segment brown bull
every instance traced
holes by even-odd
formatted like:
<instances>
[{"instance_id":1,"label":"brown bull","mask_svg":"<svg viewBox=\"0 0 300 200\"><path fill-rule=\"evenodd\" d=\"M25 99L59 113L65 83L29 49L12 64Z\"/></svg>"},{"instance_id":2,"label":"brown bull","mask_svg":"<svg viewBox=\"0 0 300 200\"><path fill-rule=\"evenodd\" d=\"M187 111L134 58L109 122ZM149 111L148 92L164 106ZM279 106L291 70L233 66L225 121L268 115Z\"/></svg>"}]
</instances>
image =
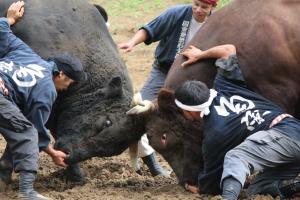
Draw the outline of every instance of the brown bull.
<instances>
[{"instance_id":1,"label":"brown bull","mask_svg":"<svg viewBox=\"0 0 300 200\"><path fill-rule=\"evenodd\" d=\"M243 0L241 1L233 1L231 4L215 13L202 28L190 43L201 49L206 49L218 45L230 43L236 45L240 65L248 86L255 91L281 106L283 109L300 119L300 35L299 13L300 11L300 1L292 0L253 0L249 1ZM197 182L197 177L201 167L201 126L189 123L178 115L179 112L174 103L174 98L171 91L187 80L200 80L212 87L213 81L216 74L216 70L214 66L214 60L207 60L195 63L187 68L182 68L181 63L185 60L182 56L178 56L173 65L166 80L165 87L171 90L164 89L159 93L158 102L159 107L152 116L148 125L150 140L153 147L163 155L173 168L181 183L188 182L193 184ZM219 188L219 181L220 177L216 177L214 187L209 187L204 185L200 185L200 191L207 193L217 193ZM225 155L226 152L221 152Z\"/></svg>"}]
</instances>

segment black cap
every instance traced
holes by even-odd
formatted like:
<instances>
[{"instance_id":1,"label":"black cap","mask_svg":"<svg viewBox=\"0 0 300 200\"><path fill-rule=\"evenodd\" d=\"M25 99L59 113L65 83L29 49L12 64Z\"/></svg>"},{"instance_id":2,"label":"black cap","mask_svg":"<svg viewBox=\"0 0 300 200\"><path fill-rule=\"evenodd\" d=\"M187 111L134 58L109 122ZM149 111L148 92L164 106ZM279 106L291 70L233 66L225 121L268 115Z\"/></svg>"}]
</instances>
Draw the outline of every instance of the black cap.
<instances>
[{"instance_id":1,"label":"black cap","mask_svg":"<svg viewBox=\"0 0 300 200\"><path fill-rule=\"evenodd\" d=\"M86 81L87 79L87 75L84 71L80 60L79 59L79 58L68 52L64 52L64 53L57 55L51 58L51 60L55 62L59 71L63 71L65 75L72 79L73 80L79 82Z\"/></svg>"}]
</instances>

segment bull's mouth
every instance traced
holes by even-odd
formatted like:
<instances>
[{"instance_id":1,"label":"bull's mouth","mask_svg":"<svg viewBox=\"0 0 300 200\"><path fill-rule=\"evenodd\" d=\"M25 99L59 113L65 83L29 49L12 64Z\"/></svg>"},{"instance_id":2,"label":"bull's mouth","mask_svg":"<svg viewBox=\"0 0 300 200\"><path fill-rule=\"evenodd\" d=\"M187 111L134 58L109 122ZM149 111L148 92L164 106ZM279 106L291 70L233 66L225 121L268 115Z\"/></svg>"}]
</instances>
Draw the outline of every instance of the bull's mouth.
<instances>
[{"instance_id":1,"label":"bull's mouth","mask_svg":"<svg viewBox=\"0 0 300 200\"><path fill-rule=\"evenodd\" d=\"M71 152L66 150L63 151L67 156L64 160L65 163L68 164L72 164L75 162L72 162L73 158L71 155Z\"/></svg>"}]
</instances>

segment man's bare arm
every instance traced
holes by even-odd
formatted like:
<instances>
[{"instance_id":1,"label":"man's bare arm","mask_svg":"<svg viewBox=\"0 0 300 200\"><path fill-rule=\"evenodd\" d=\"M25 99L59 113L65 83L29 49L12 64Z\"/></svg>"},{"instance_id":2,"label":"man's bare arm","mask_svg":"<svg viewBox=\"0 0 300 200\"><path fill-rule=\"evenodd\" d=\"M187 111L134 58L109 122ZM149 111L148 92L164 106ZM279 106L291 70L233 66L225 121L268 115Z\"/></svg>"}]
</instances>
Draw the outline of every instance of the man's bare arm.
<instances>
[{"instance_id":1,"label":"man's bare arm","mask_svg":"<svg viewBox=\"0 0 300 200\"><path fill-rule=\"evenodd\" d=\"M207 50L203 51L193 46L189 46L185 51L180 54L184 56L188 59L182 64L183 67L191 64L203 59L214 58L218 59L219 58L223 58L227 59L230 55L232 55L236 54L236 49L234 45L230 44L225 44L227 45L222 45L213 47Z\"/></svg>"}]
</instances>

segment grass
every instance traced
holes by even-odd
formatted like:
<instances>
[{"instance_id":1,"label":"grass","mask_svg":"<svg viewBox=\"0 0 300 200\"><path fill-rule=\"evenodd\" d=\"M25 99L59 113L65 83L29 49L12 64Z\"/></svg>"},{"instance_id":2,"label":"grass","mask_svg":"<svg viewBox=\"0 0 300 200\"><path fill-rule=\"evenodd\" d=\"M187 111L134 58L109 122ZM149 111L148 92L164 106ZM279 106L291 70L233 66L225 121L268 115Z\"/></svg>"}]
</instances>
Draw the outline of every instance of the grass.
<instances>
[{"instance_id":1,"label":"grass","mask_svg":"<svg viewBox=\"0 0 300 200\"><path fill-rule=\"evenodd\" d=\"M168 1L162 0L115 0L111 1L105 0L90 0L90 2L95 3L97 3L103 6L107 11L110 17L111 16L116 16L120 17L125 16L123 17L130 15L134 17L142 17L148 14L153 12L155 10L160 10L164 8L168 7L168 3L165 3ZM173 0L174 4L192 3L191 2L193 1L189 0ZM230 0L220 0L218 4L218 8L220 8L226 5Z\"/></svg>"},{"instance_id":2,"label":"grass","mask_svg":"<svg viewBox=\"0 0 300 200\"><path fill-rule=\"evenodd\" d=\"M110 17L111 16L117 16L119 17L126 16L130 15L134 17L142 17L150 12L153 12L153 10L161 9L168 6L167 5L164 0L150 0L152 1L144 0L116 0L112 1L102 0L91 0L90 2L94 3L98 3L104 7L107 11Z\"/></svg>"}]
</instances>

